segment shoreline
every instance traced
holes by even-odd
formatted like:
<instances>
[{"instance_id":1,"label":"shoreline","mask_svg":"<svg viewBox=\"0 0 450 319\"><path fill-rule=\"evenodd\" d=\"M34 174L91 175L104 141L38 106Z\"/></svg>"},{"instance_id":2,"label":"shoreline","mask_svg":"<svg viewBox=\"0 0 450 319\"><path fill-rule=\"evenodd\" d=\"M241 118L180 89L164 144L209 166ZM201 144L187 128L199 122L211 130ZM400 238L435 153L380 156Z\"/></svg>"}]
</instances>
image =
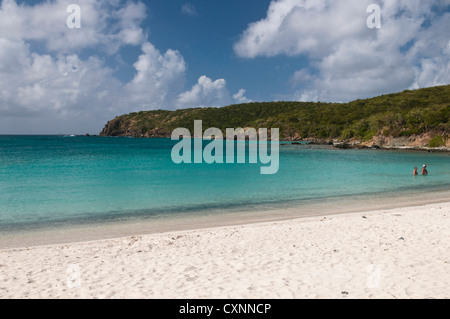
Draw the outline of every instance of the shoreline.
<instances>
[{"instance_id":1,"label":"shoreline","mask_svg":"<svg viewBox=\"0 0 450 319\"><path fill-rule=\"evenodd\" d=\"M356 143L346 140L322 140L314 138L297 139L289 138L284 138L279 140L281 146L295 145L308 146L315 146L328 147L332 149L344 149L367 150L376 150L399 151L413 151L435 153L450 153L450 147L435 147L413 146L408 145L390 146L377 145L371 146L363 145L364 143L360 142ZM60 134L38 135L18 135L14 134L10 135L6 134L0 134L0 136L27 136L70 137L103 138L121 138L144 139L161 139L170 140L172 136L154 136L150 137L144 136L141 137L128 135L123 135L111 136L95 134L79 135ZM225 135L224 140L227 139ZM271 141L269 137L268 141Z\"/></svg>"},{"instance_id":2,"label":"shoreline","mask_svg":"<svg viewBox=\"0 0 450 319\"><path fill-rule=\"evenodd\" d=\"M401 208L413 208L433 204L450 203L450 190L435 190L422 194L418 192L371 194L326 198L318 200L302 201L300 206L294 206L290 203L266 209L260 207L244 210L238 208L225 211L214 211L198 214L176 214L161 218L151 218L139 217L104 221L93 223L69 225L64 224L59 227L44 227L36 229L17 230L0 232L0 251L4 250L67 244L122 238L129 236L137 236L159 234L165 234L182 231L189 231L258 224L310 218L317 218L336 215L341 215L382 210L389 210Z\"/></svg>"},{"instance_id":3,"label":"shoreline","mask_svg":"<svg viewBox=\"0 0 450 319\"><path fill-rule=\"evenodd\" d=\"M174 299L233 298L253 299L278 298L335 299L358 298L449 298L450 272L450 243L447 238L450 233L450 201L418 206L299 218L240 225L129 236L111 239L13 249L0 250L0 298L151 298Z\"/></svg>"},{"instance_id":4,"label":"shoreline","mask_svg":"<svg viewBox=\"0 0 450 319\"><path fill-rule=\"evenodd\" d=\"M360 143L353 143L349 141L337 140L339 141L319 141L315 139L311 140L307 139L297 141L289 139L280 140L280 145L286 146L290 145L311 146L316 146L329 147L330 149L353 150L367 150L390 151L412 151L434 153L450 153L450 147L439 147L433 148L429 147L415 146L406 145L398 146L386 146L378 145L370 146L364 145Z\"/></svg>"}]
</instances>

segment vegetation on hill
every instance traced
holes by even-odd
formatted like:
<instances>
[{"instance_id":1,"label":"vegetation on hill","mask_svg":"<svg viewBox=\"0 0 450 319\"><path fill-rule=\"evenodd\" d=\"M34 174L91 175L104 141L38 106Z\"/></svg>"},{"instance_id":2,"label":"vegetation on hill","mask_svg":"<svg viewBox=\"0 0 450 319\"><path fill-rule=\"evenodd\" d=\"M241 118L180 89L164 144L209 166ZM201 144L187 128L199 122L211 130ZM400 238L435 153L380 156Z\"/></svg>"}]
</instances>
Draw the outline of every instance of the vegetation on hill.
<instances>
[{"instance_id":1,"label":"vegetation on hill","mask_svg":"<svg viewBox=\"0 0 450 319\"><path fill-rule=\"evenodd\" d=\"M450 85L441 86L385 95L373 98L353 101L348 103L278 102L249 103L218 108L199 108L170 111L163 110L138 112L120 116L110 121L100 134L104 136L162 137L170 137L171 133L175 128L184 127L193 131L194 120L203 120L203 128L216 127L225 132L226 128L250 127L257 128L279 128L281 139L304 138L333 139L346 140L350 139L369 140L373 137L379 135L398 137L416 135L431 132L437 137L432 143L437 144L443 144L450 134Z\"/></svg>"}]
</instances>

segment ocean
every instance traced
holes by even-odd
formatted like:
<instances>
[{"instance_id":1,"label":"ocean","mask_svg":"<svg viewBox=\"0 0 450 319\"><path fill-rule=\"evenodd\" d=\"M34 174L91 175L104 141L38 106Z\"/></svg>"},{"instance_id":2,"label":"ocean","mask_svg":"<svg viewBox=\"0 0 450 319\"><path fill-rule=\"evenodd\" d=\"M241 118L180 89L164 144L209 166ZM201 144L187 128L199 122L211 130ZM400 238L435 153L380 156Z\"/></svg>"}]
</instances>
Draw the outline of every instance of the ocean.
<instances>
[{"instance_id":1,"label":"ocean","mask_svg":"<svg viewBox=\"0 0 450 319\"><path fill-rule=\"evenodd\" d=\"M25 136L0 136L0 231L79 225L131 219L162 219L172 216L188 216L192 214L224 214L235 211L258 210L262 211L279 207L302 207L302 203L321 202L345 197L402 193L413 196L436 190L450 190L450 154L413 151L359 150L341 150L318 146L288 144L280 146L279 173L272 175L260 175L261 164L187 164L175 164L171 158L171 151L176 142L168 139L137 139L121 137ZM429 176L414 176L412 174L414 166L421 168L423 164L428 164Z\"/></svg>"}]
</instances>

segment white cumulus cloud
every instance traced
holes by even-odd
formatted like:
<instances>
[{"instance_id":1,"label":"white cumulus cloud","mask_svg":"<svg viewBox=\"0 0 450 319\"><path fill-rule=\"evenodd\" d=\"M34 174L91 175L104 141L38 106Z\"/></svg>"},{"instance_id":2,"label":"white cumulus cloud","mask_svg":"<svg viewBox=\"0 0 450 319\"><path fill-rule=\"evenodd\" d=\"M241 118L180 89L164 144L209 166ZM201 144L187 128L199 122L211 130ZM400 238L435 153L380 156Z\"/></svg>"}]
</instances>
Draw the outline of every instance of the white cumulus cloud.
<instances>
[{"instance_id":1,"label":"white cumulus cloud","mask_svg":"<svg viewBox=\"0 0 450 319\"><path fill-rule=\"evenodd\" d=\"M136 45L142 42L145 38L145 34L140 25L146 16L145 5L140 2L129 2L101 0L97 1L85 0L76 1L80 8L81 29L71 29L67 27L67 18L71 15L65 11L70 2L62 0L50 1L39 3L33 6L25 5L19 5L13 0L3 0L0 7L0 38L9 39L22 39L26 41L39 41L45 44L48 50L59 52L67 52L75 50L81 50L88 47L97 46L105 49L111 53L115 52L123 45L131 44Z\"/></svg>"},{"instance_id":2,"label":"white cumulus cloud","mask_svg":"<svg viewBox=\"0 0 450 319\"><path fill-rule=\"evenodd\" d=\"M170 49L162 55L150 42L145 42L142 47L143 54L139 56L138 60L134 65L137 72L133 80L126 85L126 90L129 97L129 103L133 104L140 109L144 107L151 108L160 108L167 102L170 97L182 90L184 82L184 77L186 69L186 64L182 55L178 52Z\"/></svg>"},{"instance_id":3,"label":"white cumulus cloud","mask_svg":"<svg viewBox=\"0 0 450 319\"><path fill-rule=\"evenodd\" d=\"M198 79L198 83L193 86L191 90L184 92L180 94L177 100L177 105L184 108L193 107L218 107L227 105L231 103L230 95L226 86L226 81L223 79L218 79L214 81L205 75L203 75Z\"/></svg>"},{"instance_id":4,"label":"white cumulus cloud","mask_svg":"<svg viewBox=\"0 0 450 319\"><path fill-rule=\"evenodd\" d=\"M448 0L387 0L383 1L363 0L272 0L265 18L250 24L234 47L235 52L242 58L271 57L282 55L307 58L310 66L298 70L291 76L290 83L300 88L290 96L300 100L344 101L398 91L411 87L416 88L450 83L448 44L448 31L450 27L450 13L441 11L449 6ZM369 29L367 25L367 6L377 2L381 8L382 29Z\"/></svg>"},{"instance_id":5,"label":"white cumulus cloud","mask_svg":"<svg viewBox=\"0 0 450 319\"><path fill-rule=\"evenodd\" d=\"M233 98L236 103L248 103L253 102L252 100L245 97L246 90L244 89L240 89L237 93L233 95Z\"/></svg>"},{"instance_id":6,"label":"white cumulus cloud","mask_svg":"<svg viewBox=\"0 0 450 319\"><path fill-rule=\"evenodd\" d=\"M0 1L0 134L98 133L106 122L118 115L134 111L192 106L217 106L227 104L231 101L224 79L213 81L204 75L190 91L184 92L187 65L180 51L170 49L162 52L149 42L141 25L146 16L146 6L140 1L77 0L81 10L81 29L68 29L66 22L69 15L66 11L68 3L61 0L47 1L32 5L20 4L13 0ZM120 49L126 46L136 46L142 49L134 64L134 74L128 82L124 83L116 77L117 66L106 61L110 58L120 61Z\"/></svg>"}]
</instances>

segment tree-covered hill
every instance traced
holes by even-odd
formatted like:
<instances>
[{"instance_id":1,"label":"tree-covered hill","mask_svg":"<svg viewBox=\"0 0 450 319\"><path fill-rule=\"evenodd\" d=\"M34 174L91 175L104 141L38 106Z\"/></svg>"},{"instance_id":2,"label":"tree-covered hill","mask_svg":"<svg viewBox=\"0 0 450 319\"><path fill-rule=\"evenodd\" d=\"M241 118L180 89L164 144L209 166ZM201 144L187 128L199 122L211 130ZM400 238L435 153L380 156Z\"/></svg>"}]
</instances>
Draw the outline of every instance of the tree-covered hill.
<instances>
[{"instance_id":1,"label":"tree-covered hill","mask_svg":"<svg viewBox=\"0 0 450 319\"><path fill-rule=\"evenodd\" d=\"M366 141L378 135L397 137L416 135L432 132L433 136L441 136L444 142L448 137L450 132L450 85L441 86L385 95L369 99L352 101L348 103L276 102L250 103L228 106L220 108L199 108L170 111L163 110L138 112L120 116L108 122L100 135L105 136L160 137L170 137L171 133L175 128L184 127L193 130L194 120L203 120L203 128L216 127L225 132L225 128L251 127L256 128L279 128L281 139L294 139L307 138L348 140L355 139Z\"/></svg>"}]
</instances>

